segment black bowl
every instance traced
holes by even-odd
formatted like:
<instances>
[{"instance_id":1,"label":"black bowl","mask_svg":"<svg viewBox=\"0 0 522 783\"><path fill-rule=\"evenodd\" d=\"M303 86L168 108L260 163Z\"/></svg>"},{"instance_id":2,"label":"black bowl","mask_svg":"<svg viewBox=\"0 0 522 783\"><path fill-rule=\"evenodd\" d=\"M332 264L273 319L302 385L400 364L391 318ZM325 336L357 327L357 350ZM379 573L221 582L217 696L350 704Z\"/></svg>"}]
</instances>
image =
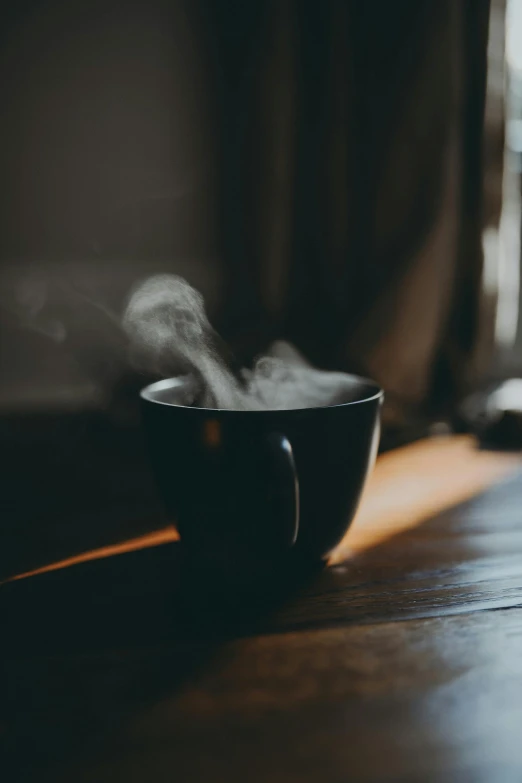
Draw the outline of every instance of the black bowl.
<instances>
[{"instance_id":1,"label":"black bowl","mask_svg":"<svg viewBox=\"0 0 522 783\"><path fill-rule=\"evenodd\" d=\"M189 377L172 378L147 386L141 393L142 409L154 472L169 515L178 528L183 546L195 556L211 562L228 563L274 560L291 552L315 561L326 558L343 537L355 514L363 488L375 461L380 433L379 415L384 393L373 382L354 376L347 402L323 407L266 411L243 411L188 407L182 404L191 381Z\"/></svg>"}]
</instances>

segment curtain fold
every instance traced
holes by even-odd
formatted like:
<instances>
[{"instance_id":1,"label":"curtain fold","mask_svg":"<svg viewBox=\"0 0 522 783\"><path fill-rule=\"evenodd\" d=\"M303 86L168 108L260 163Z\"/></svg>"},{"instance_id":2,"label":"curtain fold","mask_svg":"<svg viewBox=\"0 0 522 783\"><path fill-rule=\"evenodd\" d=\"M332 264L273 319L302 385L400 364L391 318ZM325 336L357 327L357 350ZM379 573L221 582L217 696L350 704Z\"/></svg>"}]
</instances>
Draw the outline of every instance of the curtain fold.
<instances>
[{"instance_id":1,"label":"curtain fold","mask_svg":"<svg viewBox=\"0 0 522 783\"><path fill-rule=\"evenodd\" d=\"M389 391L389 420L450 407L472 382L471 364L478 328L481 270L482 148L489 0L403 0L362 3L357 0L266 0L247 3L206 1L203 5L213 46L220 120L220 194L221 237L226 279L222 329L244 358L260 352L273 337L289 338L318 366L370 373Z\"/></svg>"}]
</instances>

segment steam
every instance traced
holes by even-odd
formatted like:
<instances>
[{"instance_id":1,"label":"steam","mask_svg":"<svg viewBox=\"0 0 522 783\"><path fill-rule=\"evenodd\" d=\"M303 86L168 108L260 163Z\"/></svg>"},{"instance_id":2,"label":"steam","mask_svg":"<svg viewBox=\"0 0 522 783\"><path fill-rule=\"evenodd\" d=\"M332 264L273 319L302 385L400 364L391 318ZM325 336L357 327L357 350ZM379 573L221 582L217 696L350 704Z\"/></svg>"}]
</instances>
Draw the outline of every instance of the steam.
<instances>
[{"instance_id":1,"label":"steam","mask_svg":"<svg viewBox=\"0 0 522 783\"><path fill-rule=\"evenodd\" d=\"M185 398L173 400L188 405L209 408L239 410L275 410L329 406L356 398L356 385L351 376L338 372L324 372L312 368L293 346L281 341L274 343L252 368L237 371L231 364L226 347L210 324L206 314L202 296L181 277L170 274L160 274L147 279L136 287L128 300L123 319L80 281L68 281L61 276L34 274L21 279L14 275L0 294L1 315L17 326L36 332L59 344L71 370L70 378L85 379L98 403L119 420L134 419L137 414L136 404L139 389L149 381L180 375L190 376L192 382L184 387Z\"/></svg>"},{"instance_id":2,"label":"steam","mask_svg":"<svg viewBox=\"0 0 522 783\"><path fill-rule=\"evenodd\" d=\"M79 407L96 405L108 410L114 403L114 413L120 418L120 411L127 404L125 396L136 392L131 388L128 358L128 339L121 325L121 313L111 310L81 278L73 281L59 269L30 269L20 272L15 267L3 275L0 296L0 321L14 336L14 348L20 343L28 347L17 364L30 363L38 352L33 385L23 384L15 388L16 404L25 399L46 400L46 404L62 404L63 399ZM45 337L49 343L49 348L40 342L25 342L24 331ZM49 357L49 369L47 373L45 361ZM14 350L8 359L13 363Z\"/></svg>"},{"instance_id":3,"label":"steam","mask_svg":"<svg viewBox=\"0 0 522 783\"><path fill-rule=\"evenodd\" d=\"M183 374L192 376L194 383L192 391L184 404L210 408L241 410L272 410L326 406L354 399L355 387L353 379L344 373L319 371L311 368L294 348L283 342L275 343L267 356L258 360L252 370L244 369L237 376L233 373L218 349L219 339L208 321L202 296L182 278L174 275L159 275L150 278L136 288L130 299L123 318L123 327L129 339L133 364L142 371L153 372L163 377Z\"/></svg>"},{"instance_id":4,"label":"steam","mask_svg":"<svg viewBox=\"0 0 522 783\"><path fill-rule=\"evenodd\" d=\"M262 407L240 385L238 381L219 356L214 345L216 341L214 333L206 317L202 296L182 278L174 275L158 275L147 280L135 290L128 304L122 323L131 343L131 352L135 366L143 370L153 371L163 376L175 374L192 374L197 384L198 404L202 407L222 408L245 410ZM195 399L187 402L194 405Z\"/></svg>"},{"instance_id":5,"label":"steam","mask_svg":"<svg viewBox=\"0 0 522 783\"><path fill-rule=\"evenodd\" d=\"M45 309L49 298L48 283L43 279L33 279L28 281L20 282L15 287L12 308L15 312L21 325L27 328L32 328L45 336L58 343L62 343L66 339L67 331L62 321L57 318L45 314Z\"/></svg>"}]
</instances>

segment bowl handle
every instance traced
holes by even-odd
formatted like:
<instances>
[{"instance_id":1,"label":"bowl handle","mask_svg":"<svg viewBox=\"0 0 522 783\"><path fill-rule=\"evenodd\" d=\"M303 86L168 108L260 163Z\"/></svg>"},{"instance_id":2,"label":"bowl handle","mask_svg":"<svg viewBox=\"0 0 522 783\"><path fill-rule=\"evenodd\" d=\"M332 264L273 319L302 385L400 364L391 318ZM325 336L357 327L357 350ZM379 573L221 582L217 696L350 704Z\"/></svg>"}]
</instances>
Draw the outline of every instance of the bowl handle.
<instances>
[{"instance_id":1,"label":"bowl handle","mask_svg":"<svg viewBox=\"0 0 522 783\"><path fill-rule=\"evenodd\" d=\"M297 541L299 529L299 484L292 447L287 437L279 432L272 432L266 437L273 457L276 470L279 480L280 491L284 505L287 506L287 511L284 512L288 520L289 530L289 542L292 547Z\"/></svg>"}]
</instances>

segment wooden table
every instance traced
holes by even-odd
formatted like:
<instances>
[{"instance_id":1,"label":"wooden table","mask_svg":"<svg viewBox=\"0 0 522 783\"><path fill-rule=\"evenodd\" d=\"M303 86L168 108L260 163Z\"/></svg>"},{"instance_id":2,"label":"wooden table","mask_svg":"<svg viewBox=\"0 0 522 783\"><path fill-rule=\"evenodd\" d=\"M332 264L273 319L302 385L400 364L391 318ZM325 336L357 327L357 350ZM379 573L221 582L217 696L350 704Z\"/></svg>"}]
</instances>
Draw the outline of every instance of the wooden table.
<instances>
[{"instance_id":1,"label":"wooden table","mask_svg":"<svg viewBox=\"0 0 522 783\"><path fill-rule=\"evenodd\" d=\"M450 437L421 442L381 457L355 523L326 571L291 582L276 574L265 574L265 586L249 595L248 611L227 613L213 597L221 588L196 572L192 575L197 601L191 601L177 577L180 561L175 531L171 527L78 556L4 584L0 590L4 689L2 736L7 753L2 780L128 783L270 781L287 783L313 781L479 781L499 783L522 780L522 478L519 457L479 451L468 438Z\"/></svg>"}]
</instances>

